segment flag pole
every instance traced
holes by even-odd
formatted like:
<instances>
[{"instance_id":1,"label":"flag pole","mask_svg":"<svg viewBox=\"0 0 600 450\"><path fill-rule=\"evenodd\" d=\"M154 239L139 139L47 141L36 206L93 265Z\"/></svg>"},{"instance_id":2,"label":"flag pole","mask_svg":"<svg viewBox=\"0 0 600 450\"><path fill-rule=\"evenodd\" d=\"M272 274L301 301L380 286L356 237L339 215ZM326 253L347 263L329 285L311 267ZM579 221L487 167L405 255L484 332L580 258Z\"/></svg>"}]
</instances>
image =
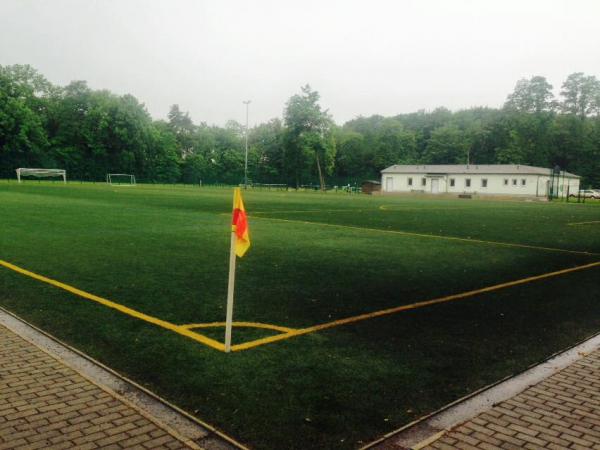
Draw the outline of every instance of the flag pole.
<instances>
[{"instance_id":1,"label":"flag pole","mask_svg":"<svg viewBox=\"0 0 600 450\"><path fill-rule=\"evenodd\" d=\"M229 271L227 301L225 331L225 342L224 349L228 354L231 350L231 343L233 319L234 286L235 282L235 275L236 257L243 257L250 246L250 239L247 218L239 186L233 190L233 206L232 211L233 215L231 225L231 237L230 252Z\"/></svg>"},{"instance_id":2,"label":"flag pole","mask_svg":"<svg viewBox=\"0 0 600 450\"><path fill-rule=\"evenodd\" d=\"M226 321L225 334L225 352L229 353L231 350L232 327L233 315L234 289L235 281L236 253L235 255L236 234L233 230L231 233L230 255L229 266L228 291L227 298Z\"/></svg>"}]
</instances>

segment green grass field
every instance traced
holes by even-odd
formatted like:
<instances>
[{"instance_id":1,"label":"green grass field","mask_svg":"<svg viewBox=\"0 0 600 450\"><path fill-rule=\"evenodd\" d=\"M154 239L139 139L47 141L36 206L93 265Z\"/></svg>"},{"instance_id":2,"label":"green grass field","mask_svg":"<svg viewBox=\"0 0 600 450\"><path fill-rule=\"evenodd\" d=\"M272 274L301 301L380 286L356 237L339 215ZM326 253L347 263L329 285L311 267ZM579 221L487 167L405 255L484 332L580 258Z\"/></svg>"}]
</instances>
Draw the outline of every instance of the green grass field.
<instances>
[{"instance_id":1,"label":"green grass field","mask_svg":"<svg viewBox=\"0 0 600 450\"><path fill-rule=\"evenodd\" d=\"M335 326L227 354L196 341L0 266L1 305L144 385L255 449L355 448L479 388L522 369L600 330L600 266L592 267L443 303ZM302 329L342 319L584 265L600 261L600 205L530 202L432 199L289 192L244 192L253 246L237 266L235 320ZM176 325L222 322L225 318L231 200L231 189L156 186L112 187L104 185L0 182L0 259L7 262ZM280 334L272 329L234 328L234 345ZM222 343L223 327L193 330Z\"/></svg>"}]
</instances>

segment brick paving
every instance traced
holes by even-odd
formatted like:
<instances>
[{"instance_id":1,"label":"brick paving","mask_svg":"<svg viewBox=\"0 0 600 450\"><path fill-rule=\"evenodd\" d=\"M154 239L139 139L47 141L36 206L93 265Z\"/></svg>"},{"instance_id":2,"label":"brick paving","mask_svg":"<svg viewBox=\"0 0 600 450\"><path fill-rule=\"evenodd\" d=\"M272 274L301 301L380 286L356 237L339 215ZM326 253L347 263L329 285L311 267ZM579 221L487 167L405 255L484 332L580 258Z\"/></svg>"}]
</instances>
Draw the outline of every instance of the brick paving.
<instances>
[{"instance_id":1,"label":"brick paving","mask_svg":"<svg viewBox=\"0 0 600 450\"><path fill-rule=\"evenodd\" d=\"M96 448L111 449L186 449L191 448L177 438L168 430L146 417L138 410L97 386L42 350L0 325L0 450L7 449L31 450L36 449L92 449Z\"/></svg>"},{"instance_id":2,"label":"brick paving","mask_svg":"<svg viewBox=\"0 0 600 450\"><path fill-rule=\"evenodd\" d=\"M454 428L439 439L424 448L428 450L441 449L467 449L480 450L503 449L553 449L600 450L600 350L596 350L545 380L527 389L518 395L500 403L488 410Z\"/></svg>"}]
</instances>

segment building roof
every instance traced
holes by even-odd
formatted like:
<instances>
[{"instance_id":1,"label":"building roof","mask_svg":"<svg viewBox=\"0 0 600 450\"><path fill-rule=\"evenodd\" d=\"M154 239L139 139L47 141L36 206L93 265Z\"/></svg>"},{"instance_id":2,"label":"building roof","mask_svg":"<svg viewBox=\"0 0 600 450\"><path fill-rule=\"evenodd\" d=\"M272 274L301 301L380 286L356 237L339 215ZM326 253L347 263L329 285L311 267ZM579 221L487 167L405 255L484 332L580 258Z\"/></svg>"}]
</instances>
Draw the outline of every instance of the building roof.
<instances>
[{"instance_id":1,"label":"building roof","mask_svg":"<svg viewBox=\"0 0 600 450\"><path fill-rule=\"evenodd\" d=\"M552 169L525 165L503 165L499 164L489 165L478 165L473 164L469 165L393 165L381 171L381 173L420 174L501 174L534 175L544 175L549 176ZM580 178L579 176L568 172L561 172L561 176Z\"/></svg>"}]
</instances>

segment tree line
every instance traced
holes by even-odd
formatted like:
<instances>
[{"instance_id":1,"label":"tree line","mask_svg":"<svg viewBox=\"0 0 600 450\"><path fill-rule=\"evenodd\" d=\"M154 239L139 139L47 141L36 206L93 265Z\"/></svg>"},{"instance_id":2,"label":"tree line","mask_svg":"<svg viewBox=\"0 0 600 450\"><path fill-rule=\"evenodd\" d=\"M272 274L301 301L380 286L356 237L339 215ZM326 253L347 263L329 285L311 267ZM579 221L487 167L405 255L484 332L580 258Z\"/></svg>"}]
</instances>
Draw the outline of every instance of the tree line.
<instances>
[{"instance_id":1,"label":"tree line","mask_svg":"<svg viewBox=\"0 0 600 450\"><path fill-rule=\"evenodd\" d=\"M393 164L526 164L545 167L560 167L583 177L583 186L600 186L600 81L594 76L574 72L564 81L558 99L553 94L553 88L542 75L519 80L501 108L475 107L454 112L445 108L387 117L380 116L358 117L341 125L335 124L329 113L320 106L318 92L306 85L285 104L283 119L276 118L248 130L248 174L250 182L293 186L354 183L367 179L378 179L380 170ZM169 183L213 183L238 184L244 180L244 126L234 120L220 126L197 123L177 105L171 106L166 120L153 120L142 103L130 95L118 96L106 90L91 90L85 81L74 81L63 87L53 84L29 65L0 66L0 177L13 177L17 167L65 168L70 179L103 181L107 173L133 173L139 181Z\"/></svg>"}]
</instances>

